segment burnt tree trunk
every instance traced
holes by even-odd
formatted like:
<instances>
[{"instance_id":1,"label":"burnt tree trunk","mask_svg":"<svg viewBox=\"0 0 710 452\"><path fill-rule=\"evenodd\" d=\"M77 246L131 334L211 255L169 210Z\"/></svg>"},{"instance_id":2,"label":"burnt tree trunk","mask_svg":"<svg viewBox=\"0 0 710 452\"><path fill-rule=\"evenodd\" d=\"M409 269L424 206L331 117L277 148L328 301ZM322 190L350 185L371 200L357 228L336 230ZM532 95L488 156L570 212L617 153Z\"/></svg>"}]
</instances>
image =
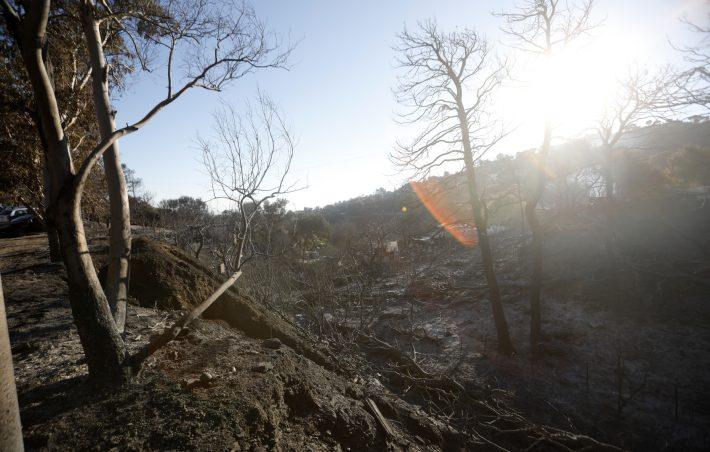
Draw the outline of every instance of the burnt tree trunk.
<instances>
[{"instance_id":1,"label":"burnt tree trunk","mask_svg":"<svg viewBox=\"0 0 710 452\"><path fill-rule=\"evenodd\" d=\"M499 352L506 355L511 355L514 351L510 336L507 322L502 304L502 299L495 271L493 257L491 251L487 228L487 220L484 216L481 201L476 182L475 165L470 139L468 121L461 97L461 87L457 83L457 105L459 124L461 130L468 194L478 236L478 245L481 253L481 257L488 288L497 336Z\"/></svg>"},{"instance_id":2,"label":"burnt tree trunk","mask_svg":"<svg viewBox=\"0 0 710 452\"><path fill-rule=\"evenodd\" d=\"M551 138L552 127L549 121L546 121L543 142L536 160L535 180L531 195L525 206L525 215L532 234L530 249L532 268L530 288L530 344L532 355L537 354L542 337L541 322L541 296L543 272L543 251L544 229L538 218L536 208L545 190L546 182L546 170Z\"/></svg>"},{"instance_id":3,"label":"burnt tree trunk","mask_svg":"<svg viewBox=\"0 0 710 452\"><path fill-rule=\"evenodd\" d=\"M61 249L59 241L59 237L54 218L55 212L54 206L56 201L56 191L50 175L49 164L47 160L48 150L41 125L38 122L37 126L40 131L40 135L43 146L44 155L43 158L43 185L44 211L44 221L47 233L50 257L50 262L59 262L62 260L61 253Z\"/></svg>"},{"instance_id":4,"label":"burnt tree trunk","mask_svg":"<svg viewBox=\"0 0 710 452\"><path fill-rule=\"evenodd\" d=\"M103 155L103 164L108 188L110 217L109 234L108 268L105 287L105 291L118 331L122 334L125 328L128 284L129 261L131 246L130 211L127 187L120 161L119 145L116 140ZM95 113L99 126L101 138L106 139L116 130L113 111L110 103L108 79L109 67L105 58L98 21L95 16L92 1L87 0L82 7L82 24L92 70L92 90Z\"/></svg>"},{"instance_id":5,"label":"burnt tree trunk","mask_svg":"<svg viewBox=\"0 0 710 452\"><path fill-rule=\"evenodd\" d=\"M602 172L604 178L606 199L603 207L606 218L606 228L604 240L604 245L607 263L607 276L612 292L612 298L615 303L620 295L620 282L618 272L619 269L616 256L615 231L615 184L613 170L613 145L609 143L604 145L604 168Z\"/></svg>"}]
</instances>

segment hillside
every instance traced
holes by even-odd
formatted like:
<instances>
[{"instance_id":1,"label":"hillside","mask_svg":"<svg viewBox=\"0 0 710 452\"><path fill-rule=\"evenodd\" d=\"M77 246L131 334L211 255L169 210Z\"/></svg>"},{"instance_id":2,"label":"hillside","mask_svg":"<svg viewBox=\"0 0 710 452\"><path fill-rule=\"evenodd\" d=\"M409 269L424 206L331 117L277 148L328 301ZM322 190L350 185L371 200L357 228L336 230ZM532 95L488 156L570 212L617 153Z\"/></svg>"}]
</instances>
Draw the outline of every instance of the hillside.
<instances>
[{"instance_id":1,"label":"hillside","mask_svg":"<svg viewBox=\"0 0 710 452\"><path fill-rule=\"evenodd\" d=\"M354 362L341 361L297 332L295 327L235 292L220 300L209 316L214 320L199 320L187 333L152 357L134 384L118 392L97 391L87 384L81 349L70 316L61 266L47 263L47 240L42 234L2 240L0 256L10 324L25 443L31 450L96 449L146 450L151 449L194 450L358 450L369 449L422 450L538 446L546 448L608 448L592 439L527 422L491 390L467 386L467 402L478 406L475 421L462 430L450 424L445 417L431 413L426 406L410 405ZM143 239L137 239L136 260L152 268L136 266L148 275L159 267L163 273L155 282L165 288L170 286L166 275L178 267L190 271L170 275L173 284L171 295L137 302L168 307L176 295L200 292L194 278L211 278L201 265L178 250ZM137 348L177 318L179 311L131 306L127 340L131 349ZM410 382L409 387L447 388L436 381ZM371 406L377 406L384 424L377 419ZM186 289L184 277L192 277L191 289ZM99 254L102 243L95 243L92 251ZM189 297L182 300L189 305L194 298Z\"/></svg>"}]
</instances>

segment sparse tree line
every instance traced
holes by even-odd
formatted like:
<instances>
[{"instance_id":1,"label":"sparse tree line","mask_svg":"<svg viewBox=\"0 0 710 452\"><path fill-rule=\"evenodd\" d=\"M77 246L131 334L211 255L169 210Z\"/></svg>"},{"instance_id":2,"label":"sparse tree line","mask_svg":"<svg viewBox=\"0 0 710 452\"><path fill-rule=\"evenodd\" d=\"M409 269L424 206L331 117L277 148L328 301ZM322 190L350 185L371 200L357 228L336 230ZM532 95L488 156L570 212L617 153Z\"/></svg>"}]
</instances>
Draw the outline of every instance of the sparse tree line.
<instances>
[{"instance_id":1,"label":"sparse tree line","mask_svg":"<svg viewBox=\"0 0 710 452\"><path fill-rule=\"evenodd\" d=\"M495 55L492 44L472 28L453 31L441 30L434 21L428 21L402 31L397 49L401 71L397 93L402 109L401 121L419 128L414 139L400 144L392 156L395 163L423 179L443 168L458 168L467 194L468 212L475 226L497 334L499 351L510 356L514 351L505 316L488 233L490 222L485 196L489 186L482 181L481 170L485 165L484 156L504 138L509 131L492 112L497 93L510 78L511 66L508 59ZM700 35L698 46L681 49L691 69L629 67L628 74L619 80L618 92L597 123L597 142L594 147L602 153L597 175L577 175L577 178L599 180L603 186L603 214L607 222L605 243L609 283L618 288L618 253L615 234L619 205L617 201L617 158L621 142L633 128L649 120L676 116L687 108L707 108L707 28L690 24ZM590 32L604 25L595 19L594 1L530 0L521 3L512 10L494 14L502 19L501 30L507 35L506 46L544 61L554 57L575 41L585 39ZM542 99L538 113L544 120L540 146L528 154L527 175L523 190L515 190L521 210L531 234L528 250L531 272L529 289L530 305L530 347L534 356L542 340L541 313L544 261L543 252L547 226L541 217L544 211L542 204L555 177L549 162L555 127L547 104L553 99Z\"/></svg>"}]
</instances>

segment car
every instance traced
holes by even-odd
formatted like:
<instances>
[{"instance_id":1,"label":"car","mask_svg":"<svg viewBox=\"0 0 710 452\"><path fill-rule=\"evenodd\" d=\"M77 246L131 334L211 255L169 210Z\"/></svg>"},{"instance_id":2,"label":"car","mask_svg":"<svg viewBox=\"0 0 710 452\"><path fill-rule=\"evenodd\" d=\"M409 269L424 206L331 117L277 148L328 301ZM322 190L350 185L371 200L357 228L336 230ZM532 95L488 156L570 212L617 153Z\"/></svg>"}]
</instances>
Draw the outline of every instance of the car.
<instances>
[{"instance_id":1,"label":"car","mask_svg":"<svg viewBox=\"0 0 710 452\"><path fill-rule=\"evenodd\" d=\"M0 212L0 231L6 233L32 231L40 230L42 227L41 221L26 207L19 206L21 207L5 207L5 209Z\"/></svg>"}]
</instances>

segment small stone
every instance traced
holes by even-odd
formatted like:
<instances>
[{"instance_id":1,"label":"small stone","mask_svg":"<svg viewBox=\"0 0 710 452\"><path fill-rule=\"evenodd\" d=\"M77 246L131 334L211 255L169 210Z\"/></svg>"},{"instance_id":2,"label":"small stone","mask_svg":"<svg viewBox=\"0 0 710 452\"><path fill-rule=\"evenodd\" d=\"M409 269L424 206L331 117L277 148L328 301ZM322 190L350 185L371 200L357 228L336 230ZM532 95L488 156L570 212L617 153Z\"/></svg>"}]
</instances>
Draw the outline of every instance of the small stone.
<instances>
[{"instance_id":1,"label":"small stone","mask_svg":"<svg viewBox=\"0 0 710 452\"><path fill-rule=\"evenodd\" d=\"M265 373L273 369L273 364L272 364L268 362L261 362L256 364L253 368L254 371L262 373Z\"/></svg>"},{"instance_id":2,"label":"small stone","mask_svg":"<svg viewBox=\"0 0 710 452\"><path fill-rule=\"evenodd\" d=\"M199 379L190 378L186 378L181 381L181 386L186 389L190 389L196 386L200 381Z\"/></svg>"},{"instance_id":3,"label":"small stone","mask_svg":"<svg viewBox=\"0 0 710 452\"><path fill-rule=\"evenodd\" d=\"M236 372L237 370L235 366L232 366L230 370L232 373Z\"/></svg>"},{"instance_id":4,"label":"small stone","mask_svg":"<svg viewBox=\"0 0 710 452\"><path fill-rule=\"evenodd\" d=\"M189 333L186 337L187 341L194 345L198 345L202 343L204 341L203 340L193 333Z\"/></svg>"},{"instance_id":5,"label":"small stone","mask_svg":"<svg viewBox=\"0 0 710 452\"><path fill-rule=\"evenodd\" d=\"M282 344L282 342L277 338L270 338L263 341L262 344L264 347L272 349L277 349L281 348Z\"/></svg>"},{"instance_id":6,"label":"small stone","mask_svg":"<svg viewBox=\"0 0 710 452\"><path fill-rule=\"evenodd\" d=\"M200 382L204 383L208 383L214 379L214 377L209 373L205 371L205 372L202 373L200 377Z\"/></svg>"}]
</instances>

